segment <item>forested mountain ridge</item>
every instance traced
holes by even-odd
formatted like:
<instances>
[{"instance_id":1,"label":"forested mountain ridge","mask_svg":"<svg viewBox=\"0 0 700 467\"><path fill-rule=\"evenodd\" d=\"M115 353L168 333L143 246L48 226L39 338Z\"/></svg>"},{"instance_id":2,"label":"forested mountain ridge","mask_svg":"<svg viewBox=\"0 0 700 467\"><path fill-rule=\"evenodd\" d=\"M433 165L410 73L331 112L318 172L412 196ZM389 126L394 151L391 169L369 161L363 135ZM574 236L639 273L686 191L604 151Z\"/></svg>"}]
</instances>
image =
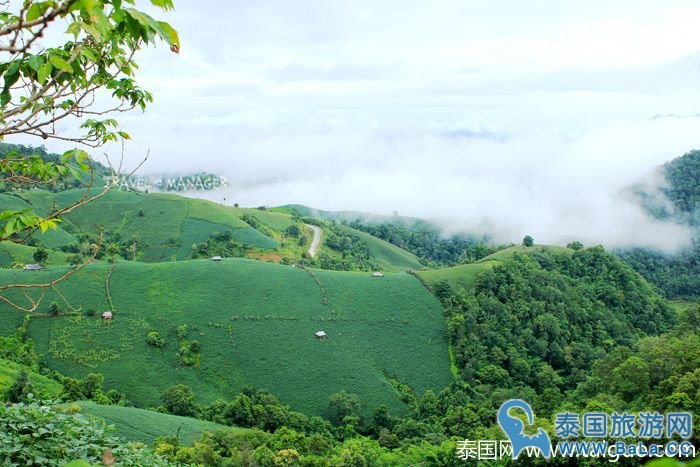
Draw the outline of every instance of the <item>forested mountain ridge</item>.
<instances>
[{"instance_id":1,"label":"forested mountain ridge","mask_svg":"<svg viewBox=\"0 0 700 467\"><path fill-rule=\"evenodd\" d=\"M657 192L638 192L642 205L654 216L687 225L691 229L692 243L675 254L668 254L648 248L637 248L621 249L616 252L620 257L660 290L669 298L678 298L695 299L700 297L700 151L694 150L663 165L660 169L667 184L660 187ZM671 207L651 200L656 200L661 195L672 203Z\"/></svg>"},{"instance_id":2,"label":"forested mountain ridge","mask_svg":"<svg viewBox=\"0 0 700 467\"><path fill-rule=\"evenodd\" d=\"M663 165L663 172L668 186L660 188L671 201L677 210L687 216L687 222L694 226L700 226L700 150L694 150Z\"/></svg>"}]
</instances>

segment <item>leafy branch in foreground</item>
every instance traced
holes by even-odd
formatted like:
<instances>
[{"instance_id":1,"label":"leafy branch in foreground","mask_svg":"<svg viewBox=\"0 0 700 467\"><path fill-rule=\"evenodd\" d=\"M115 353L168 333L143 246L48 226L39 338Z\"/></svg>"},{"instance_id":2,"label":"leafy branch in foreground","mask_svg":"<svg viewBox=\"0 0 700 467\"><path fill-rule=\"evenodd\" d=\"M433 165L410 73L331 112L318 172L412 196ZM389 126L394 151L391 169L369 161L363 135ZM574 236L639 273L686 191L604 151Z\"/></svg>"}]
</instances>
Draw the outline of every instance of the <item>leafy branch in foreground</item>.
<instances>
[{"instance_id":1,"label":"leafy branch in foreground","mask_svg":"<svg viewBox=\"0 0 700 467\"><path fill-rule=\"evenodd\" d=\"M131 138L109 114L138 108L143 111L153 98L150 93L139 86L134 77L137 65L133 58L141 48L162 39L177 54L180 46L178 34L168 23L158 20L135 8L136 0L27 0L23 2L0 1L0 140L13 135L33 136L70 142L91 147L99 147L110 142L123 142ZM96 175L86 151L74 149L64 153L58 160L48 160L42 156L11 153L0 159L0 186L8 191L19 191L72 178L79 179L89 172L90 180L83 196L68 206L53 209L48 215L42 215L30 209L0 211L0 241L9 240L22 243L34 232L57 228L61 216L102 196L117 183L118 173L111 167L111 177L99 193L90 193ZM151 0L151 4L165 11L173 9L172 0ZM31 305L18 308L28 311L35 310L39 302L26 296ZM2 286L2 291L23 286ZM58 30L68 24L63 37ZM53 282L43 286L53 287Z\"/></svg>"}]
</instances>

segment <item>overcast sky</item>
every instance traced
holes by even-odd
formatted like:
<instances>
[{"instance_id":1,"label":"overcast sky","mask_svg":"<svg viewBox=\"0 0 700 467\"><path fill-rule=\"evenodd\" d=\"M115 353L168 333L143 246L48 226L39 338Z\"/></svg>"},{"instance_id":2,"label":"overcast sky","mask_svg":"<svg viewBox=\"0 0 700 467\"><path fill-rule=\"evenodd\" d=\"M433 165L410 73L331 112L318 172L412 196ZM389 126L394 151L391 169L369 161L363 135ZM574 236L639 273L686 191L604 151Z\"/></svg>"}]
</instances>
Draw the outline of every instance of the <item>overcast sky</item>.
<instances>
[{"instance_id":1,"label":"overcast sky","mask_svg":"<svg viewBox=\"0 0 700 467\"><path fill-rule=\"evenodd\" d=\"M606 245L649 244L670 248L688 239L685 231L677 226L661 225L647 218L623 190L660 164L700 145L700 4L696 1L433 1L176 1L176 11L163 16L181 32L182 48L179 57L163 46L140 55L140 81L155 94L155 103L143 114L120 115L123 125L136 139L128 149L133 158L150 149L151 157L142 173L209 171L228 177L231 187L210 197L251 206L300 203L323 209L393 213L443 219L450 231L490 229L502 240L516 241L530 233L539 242L563 243L573 238Z\"/></svg>"}]
</instances>

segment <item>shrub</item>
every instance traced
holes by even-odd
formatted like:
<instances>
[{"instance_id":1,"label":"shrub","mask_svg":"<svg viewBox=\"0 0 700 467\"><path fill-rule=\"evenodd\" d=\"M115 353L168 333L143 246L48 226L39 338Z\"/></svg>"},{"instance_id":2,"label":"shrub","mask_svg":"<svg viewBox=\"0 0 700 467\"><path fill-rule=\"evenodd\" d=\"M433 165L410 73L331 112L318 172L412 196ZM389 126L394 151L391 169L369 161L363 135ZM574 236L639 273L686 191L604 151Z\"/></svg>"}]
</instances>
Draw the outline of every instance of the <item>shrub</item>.
<instances>
[{"instance_id":1,"label":"shrub","mask_svg":"<svg viewBox=\"0 0 700 467\"><path fill-rule=\"evenodd\" d=\"M183 339L187 336L188 332L188 326L185 324L178 326L176 331L178 339Z\"/></svg>"},{"instance_id":2,"label":"shrub","mask_svg":"<svg viewBox=\"0 0 700 467\"><path fill-rule=\"evenodd\" d=\"M147 333L146 340L147 344L159 348L165 347L165 341L158 331L152 330Z\"/></svg>"},{"instance_id":3,"label":"shrub","mask_svg":"<svg viewBox=\"0 0 700 467\"><path fill-rule=\"evenodd\" d=\"M105 449L109 448L120 465L146 465L153 466L172 465L150 451L111 436L108 430L104 428L102 423L92 421L79 414L75 414L59 412L53 407L34 402L0 406L0 465L27 465L60 466L80 458L94 465L102 465L101 459Z\"/></svg>"},{"instance_id":4,"label":"shrub","mask_svg":"<svg viewBox=\"0 0 700 467\"><path fill-rule=\"evenodd\" d=\"M61 312L60 306L59 306L57 302L52 302L49 307L49 314L52 316L58 316Z\"/></svg>"},{"instance_id":5,"label":"shrub","mask_svg":"<svg viewBox=\"0 0 700 467\"><path fill-rule=\"evenodd\" d=\"M168 412L175 415L188 416L195 416L199 411L194 399L194 395L191 389L186 385L180 384L171 387L164 392L160 398Z\"/></svg>"}]
</instances>

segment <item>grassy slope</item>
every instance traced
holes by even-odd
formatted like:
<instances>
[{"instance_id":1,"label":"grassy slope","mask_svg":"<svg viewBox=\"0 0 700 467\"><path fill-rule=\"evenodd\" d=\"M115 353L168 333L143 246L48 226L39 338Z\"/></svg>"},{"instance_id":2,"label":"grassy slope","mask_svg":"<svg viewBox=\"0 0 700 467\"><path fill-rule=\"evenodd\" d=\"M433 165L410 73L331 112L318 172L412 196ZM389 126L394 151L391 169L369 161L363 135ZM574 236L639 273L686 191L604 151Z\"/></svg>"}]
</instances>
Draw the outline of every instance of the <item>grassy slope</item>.
<instances>
[{"instance_id":1,"label":"grassy slope","mask_svg":"<svg viewBox=\"0 0 700 467\"><path fill-rule=\"evenodd\" d=\"M48 230L45 234L35 233L34 237L40 240L50 248L57 248L64 244L68 244L75 241L75 237L69 233L59 223L59 227L55 230ZM7 210L14 210L35 209L32 205L20 197L2 193L0 196L0 211ZM42 200L40 209L36 209L41 215L45 215L49 214L52 205L52 201L48 195L50 193L40 190L32 190L34 198Z\"/></svg>"},{"instance_id":2,"label":"grassy slope","mask_svg":"<svg viewBox=\"0 0 700 467\"><path fill-rule=\"evenodd\" d=\"M58 398L63 389L62 385L58 382L45 376L28 369L22 365L4 359L0 359L0 393L4 392L14 384L22 369L26 370L33 386L37 392L37 396L50 399Z\"/></svg>"},{"instance_id":3,"label":"grassy slope","mask_svg":"<svg viewBox=\"0 0 700 467\"><path fill-rule=\"evenodd\" d=\"M110 232L119 231L124 239L135 238L143 250L140 259L147 262L155 262L182 259L189 253L192 243L203 242L214 233L232 230L234 240L259 248L268 249L277 247L279 243L241 221L240 217L247 212L268 223L287 226L291 221L291 216L286 214L261 212L255 209L230 208L205 200L187 198L172 194L149 194L121 191L111 191L102 198L86 205L65 216L63 226L67 231L77 232L82 231L95 234L97 222ZM21 198L38 211L43 212L55 202L59 207L68 205L76 200L84 193L80 190L70 190L54 194L38 190L20 193ZM58 246L75 240L64 235L59 239L48 246ZM45 235L40 240L46 241Z\"/></svg>"},{"instance_id":4,"label":"grassy slope","mask_svg":"<svg viewBox=\"0 0 700 467\"><path fill-rule=\"evenodd\" d=\"M340 222L346 221L351 222L359 219L362 222L366 224L378 224L385 223L404 226L408 228L423 230L440 230L437 226L431 222L420 218L395 215L386 215L355 211L325 211L298 204L289 204L283 206L272 208L273 211L282 212L291 212L295 211L305 217L312 217L324 220Z\"/></svg>"},{"instance_id":5,"label":"grassy slope","mask_svg":"<svg viewBox=\"0 0 700 467\"><path fill-rule=\"evenodd\" d=\"M383 270L391 272L401 272L410 269L420 270L426 267L421 264L415 255L392 244L360 231L344 226L340 227L358 236L368 244L371 253L379 264L383 267Z\"/></svg>"},{"instance_id":6,"label":"grassy slope","mask_svg":"<svg viewBox=\"0 0 700 467\"><path fill-rule=\"evenodd\" d=\"M111 191L102 198L86 205L65 216L59 230L36 237L54 249L76 241L74 234L81 232L96 234L98 222L108 232L120 232L122 239L136 239L141 251L139 261L157 262L188 259L193 244L203 242L213 234L231 230L235 241L266 250L278 249L283 238L281 234L286 228L294 223L292 215L286 210L264 210L223 206L207 200L188 198L173 194L146 194L135 192ZM84 192L80 190L72 190L56 193L39 190L31 190L15 196L0 195L0 202L9 209L31 208L46 215L54 205L61 207L76 201ZM364 233L347 228L367 242L372 253L384 270L397 272L423 268L416 256L402 249ZM240 218L247 214L268 228L263 230L273 238L253 228ZM301 253L295 245L291 250L288 241L288 246L279 250L280 255ZM11 259L8 255L0 253L0 262L9 263Z\"/></svg>"},{"instance_id":7,"label":"grassy slope","mask_svg":"<svg viewBox=\"0 0 700 467\"><path fill-rule=\"evenodd\" d=\"M7 267L16 262L25 264L34 263L33 255L36 248L20 244L16 244L10 241L0 242L0 267ZM46 250L50 252L48 258L46 265L51 266L63 265L67 264L67 258L71 255L58 251L52 251Z\"/></svg>"},{"instance_id":8,"label":"grassy slope","mask_svg":"<svg viewBox=\"0 0 700 467\"><path fill-rule=\"evenodd\" d=\"M468 291L473 288L480 273L493 267L517 253L550 250L572 252L574 251L564 247L545 245L536 245L532 247L516 246L506 248L486 257L475 263L465 264L446 268L422 271L417 272L420 277L429 284L435 284L442 281L447 281L452 288L457 291Z\"/></svg>"},{"instance_id":9,"label":"grassy slope","mask_svg":"<svg viewBox=\"0 0 700 467\"><path fill-rule=\"evenodd\" d=\"M107 424L115 426L116 435L128 441L137 441L152 445L157 438L165 436L174 436L178 434L182 443L189 444L201 437L202 432L232 429L243 430L239 428L233 428L206 421L160 413L137 408L102 405L87 401L81 401L76 403L81 409L81 413L94 416L104 420Z\"/></svg>"},{"instance_id":10,"label":"grassy slope","mask_svg":"<svg viewBox=\"0 0 700 467\"><path fill-rule=\"evenodd\" d=\"M565 247L553 245L535 245L531 247L527 247L520 245L509 247L498 251L480 260L482 262L493 260L503 260L511 257L516 253L532 252L539 251L556 251L573 253L573 250Z\"/></svg>"},{"instance_id":11,"label":"grassy slope","mask_svg":"<svg viewBox=\"0 0 700 467\"><path fill-rule=\"evenodd\" d=\"M476 282L479 273L492 268L500 262L490 260L477 263L467 264L446 268L424 271L419 272L420 277L430 284L434 284L443 281L447 281L450 286L456 291L467 291L471 289Z\"/></svg>"},{"instance_id":12,"label":"grassy slope","mask_svg":"<svg viewBox=\"0 0 700 467\"><path fill-rule=\"evenodd\" d=\"M690 309L699 306L700 302L697 302L685 300L672 300L668 302L678 314L685 312Z\"/></svg>"},{"instance_id":13,"label":"grassy slope","mask_svg":"<svg viewBox=\"0 0 700 467\"><path fill-rule=\"evenodd\" d=\"M139 406L159 405L158 396L169 386L180 382L191 386L202 403L221 397L230 398L246 385L269 389L292 407L310 414L324 413L329 395L342 389L360 394L367 415L378 404L386 404L397 412L403 408L385 373L413 386L419 394L429 388L439 390L451 381L445 327L439 302L408 274L391 274L375 280L366 273L315 272L327 295L328 306L322 303L322 290L309 273L301 269L241 259L232 259L217 263L204 260L155 264L120 262L115 269L110 286L117 313L114 323L104 323L98 317L79 319L74 317L34 318L29 331L51 367L74 377L100 371L106 378L106 387L122 390ZM58 286L71 303L100 311L107 309L103 283L110 265L99 263L72 277L70 283ZM190 337L202 343L201 368L179 368L176 363L177 342L176 327L182 323L190 326ZM147 346L145 333L154 328L168 341L164 350ZM0 312L18 324L22 317L0 304ZM23 272L0 270L0 281L13 280ZM321 329L329 333L329 340L319 342L312 334ZM44 308L55 298L46 297Z\"/></svg>"}]
</instances>

